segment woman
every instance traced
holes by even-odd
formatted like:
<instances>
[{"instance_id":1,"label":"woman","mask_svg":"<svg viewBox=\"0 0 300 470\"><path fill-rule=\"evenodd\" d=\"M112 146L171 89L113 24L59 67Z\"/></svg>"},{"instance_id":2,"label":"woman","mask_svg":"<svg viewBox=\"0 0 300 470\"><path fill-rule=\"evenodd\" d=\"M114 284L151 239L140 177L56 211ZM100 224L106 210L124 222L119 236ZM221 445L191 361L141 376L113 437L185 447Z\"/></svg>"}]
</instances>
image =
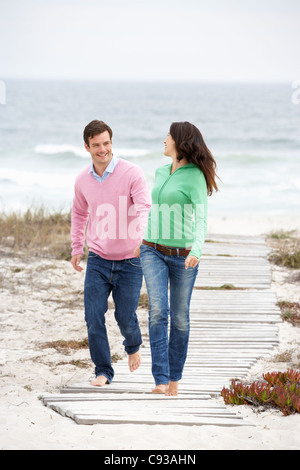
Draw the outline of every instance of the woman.
<instances>
[{"instance_id":1,"label":"woman","mask_svg":"<svg viewBox=\"0 0 300 470\"><path fill-rule=\"evenodd\" d=\"M152 361L152 372L155 382L155 387L152 392L174 396L178 394L178 383L181 378L187 354L190 327L189 318L189 306L206 233L207 196L218 190L215 178L216 163L205 143L199 130L189 122L176 122L171 125L169 133L165 141L165 155L172 158L172 163L159 168L156 172L155 183L152 193L152 205L148 221L148 225L140 250L141 263L149 297L149 331ZM168 301L168 286L170 282L170 309ZM170 312L170 333L168 338L168 318Z\"/></svg>"}]
</instances>

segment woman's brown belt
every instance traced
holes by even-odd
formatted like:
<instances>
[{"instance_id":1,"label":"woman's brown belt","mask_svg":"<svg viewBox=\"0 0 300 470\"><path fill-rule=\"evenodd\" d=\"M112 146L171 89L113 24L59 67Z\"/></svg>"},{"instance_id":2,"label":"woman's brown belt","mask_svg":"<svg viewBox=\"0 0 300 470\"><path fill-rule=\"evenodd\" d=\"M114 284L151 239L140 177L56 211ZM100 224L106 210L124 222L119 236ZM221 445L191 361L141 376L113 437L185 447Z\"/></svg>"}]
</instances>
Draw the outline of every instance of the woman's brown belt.
<instances>
[{"instance_id":1,"label":"woman's brown belt","mask_svg":"<svg viewBox=\"0 0 300 470\"><path fill-rule=\"evenodd\" d=\"M143 239L142 244L147 245L154 248L158 251L166 255L170 256L174 255L181 256L188 256L191 250L192 249L187 249L172 247L168 247L164 245L154 243L144 240Z\"/></svg>"}]
</instances>

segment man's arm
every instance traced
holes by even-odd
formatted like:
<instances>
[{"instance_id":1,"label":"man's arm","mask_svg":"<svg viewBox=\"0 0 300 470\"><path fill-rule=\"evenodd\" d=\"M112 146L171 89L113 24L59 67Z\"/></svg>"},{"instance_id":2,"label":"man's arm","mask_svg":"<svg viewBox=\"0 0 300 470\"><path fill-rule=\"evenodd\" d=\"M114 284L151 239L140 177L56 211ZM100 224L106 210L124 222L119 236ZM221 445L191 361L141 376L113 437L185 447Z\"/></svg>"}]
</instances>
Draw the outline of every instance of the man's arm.
<instances>
[{"instance_id":1,"label":"man's arm","mask_svg":"<svg viewBox=\"0 0 300 470\"><path fill-rule=\"evenodd\" d=\"M88 219L89 214L88 209L88 205L86 200L80 191L75 187L75 194L73 202L72 212L71 219L71 229L72 251L72 256L71 263L76 271L82 272L83 268L79 266L80 261L83 254L83 251L85 239L85 231Z\"/></svg>"},{"instance_id":2,"label":"man's arm","mask_svg":"<svg viewBox=\"0 0 300 470\"><path fill-rule=\"evenodd\" d=\"M139 218L139 227L140 239L134 252L134 256L139 257L140 253L139 247L140 247L144 233L146 229L148 221L148 218L151 206L151 198L148 189L145 177L141 169L140 168L132 184L131 191L131 197L135 207L137 215Z\"/></svg>"}]
</instances>

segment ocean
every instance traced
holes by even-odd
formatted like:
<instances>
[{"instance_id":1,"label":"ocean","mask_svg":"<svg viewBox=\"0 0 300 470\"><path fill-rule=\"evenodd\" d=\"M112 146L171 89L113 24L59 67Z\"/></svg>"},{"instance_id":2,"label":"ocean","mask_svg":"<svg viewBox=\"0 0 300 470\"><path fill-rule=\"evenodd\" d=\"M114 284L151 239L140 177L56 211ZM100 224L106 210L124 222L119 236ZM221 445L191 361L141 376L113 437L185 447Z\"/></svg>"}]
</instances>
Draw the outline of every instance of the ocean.
<instances>
[{"instance_id":1,"label":"ocean","mask_svg":"<svg viewBox=\"0 0 300 470\"><path fill-rule=\"evenodd\" d=\"M199 128L218 165L219 192L209 198L209 214L218 216L237 215L300 215L300 105L292 102L293 91L291 84L191 83L138 83L17 80L5 80L5 104L0 104L0 210L7 212L43 207L50 211L69 211L72 205L74 182L77 174L90 164L90 156L84 147L82 135L85 125L93 119L103 120L113 128L113 152L118 156L129 160L140 166L144 171L150 192L153 186L155 169L171 160L163 155L165 138L173 121L190 121Z\"/></svg>"}]
</instances>

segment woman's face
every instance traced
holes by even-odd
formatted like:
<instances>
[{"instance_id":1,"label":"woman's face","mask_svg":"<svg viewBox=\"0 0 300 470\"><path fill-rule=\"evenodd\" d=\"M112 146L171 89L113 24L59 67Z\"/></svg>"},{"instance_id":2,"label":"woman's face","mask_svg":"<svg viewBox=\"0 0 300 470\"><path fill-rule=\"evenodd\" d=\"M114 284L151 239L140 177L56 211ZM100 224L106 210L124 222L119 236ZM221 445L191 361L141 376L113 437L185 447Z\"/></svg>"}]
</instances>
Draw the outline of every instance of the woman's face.
<instances>
[{"instance_id":1,"label":"woman's face","mask_svg":"<svg viewBox=\"0 0 300 470\"><path fill-rule=\"evenodd\" d=\"M164 142L165 148L164 155L172 157L176 157L176 151L175 142L171 136L169 132Z\"/></svg>"}]
</instances>

